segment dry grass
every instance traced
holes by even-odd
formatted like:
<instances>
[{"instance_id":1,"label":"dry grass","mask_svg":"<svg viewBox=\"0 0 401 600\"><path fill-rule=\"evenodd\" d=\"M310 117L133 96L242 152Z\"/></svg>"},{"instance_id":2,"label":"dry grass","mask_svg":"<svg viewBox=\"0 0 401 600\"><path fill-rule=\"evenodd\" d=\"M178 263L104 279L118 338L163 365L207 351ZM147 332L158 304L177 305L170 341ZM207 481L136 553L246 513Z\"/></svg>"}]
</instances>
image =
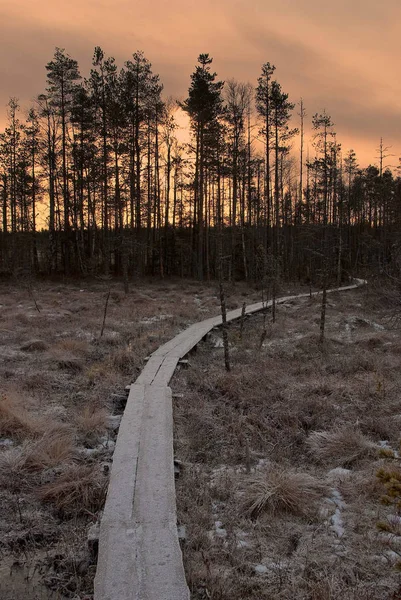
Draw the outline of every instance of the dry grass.
<instances>
[{"instance_id":1,"label":"dry grass","mask_svg":"<svg viewBox=\"0 0 401 600\"><path fill-rule=\"evenodd\" d=\"M325 480L326 464L311 462L305 441L314 430L323 431L339 427L349 413L348 423L360 419L362 433L372 438L371 428L377 421L377 407L389 404L358 391L363 380L370 387L379 361L371 355L388 347L371 338L349 371L354 380L343 380L341 371L352 358L345 345L328 341L324 352L317 345L318 300L300 307L295 319L288 313L292 308L278 307L278 323L272 327L263 347L259 350L262 321L247 322L242 342L235 327L230 331L234 370L229 376L223 373L221 351L208 347L206 360L202 363L202 349L185 375L190 380L177 418L177 454L186 461L179 485L187 496L180 508L181 522L187 525L188 537L184 550L192 571L188 575L193 599L238 600L326 598L348 600L346 584L338 586L337 565L327 571L327 560L318 558L310 540L302 538L305 526L318 538L323 524L281 508L253 522L243 514L237 493L247 467L257 475L261 458L276 462L282 472L309 473ZM53 440L47 450L45 438L50 419L69 419L76 443L91 443L92 432L100 436L104 427L103 410L113 392L120 392L142 366L144 357L192 321L219 313L215 286L177 282L138 283L126 297L120 283L113 283L104 336L99 340L107 283L85 281L78 284L41 284L38 296L42 310L40 316L32 307L32 303L19 289L5 290L1 318L8 358L0 367L0 374L16 389L26 413L39 421L39 427L32 433L22 427L11 450L1 450L0 477L8 495L39 507L48 518L58 519L58 536L69 544L74 532L80 531L79 552L86 550L87 511L101 509L104 454L92 455L90 465L82 469L83 451L76 460L72 440ZM303 562L293 549L292 563L261 576L254 572L254 563L277 560L277 538L301 536L300 548L309 547L308 560ZM227 287L227 305L238 307L246 297L247 304L261 300L260 291L249 290L244 284ZM396 371L389 352L385 355L391 370L381 370L388 397L395 394L389 382L396 387ZM44 353L19 351L24 341L42 338L50 348ZM344 498L354 504L361 487L345 481ZM18 527L19 511L11 511L6 502L5 514L14 532ZM214 539L214 521L223 520L228 537ZM241 529L248 532L249 547L237 547ZM216 478L211 476L223 462L228 468L227 476ZM339 328L330 325L331 306L328 311L328 336L338 337ZM26 406L23 388L31 391L34 406ZM332 572L330 587L315 580ZM357 329L367 338L376 336L365 327ZM353 600L366 597L356 586ZM294 332L304 335L305 342L293 337ZM376 435L385 435L384 421ZM318 564L307 572L305 562ZM372 497L363 496L371 510ZM167 319L152 319L163 315L173 315ZM395 411L388 410L389 422ZM341 306L341 296L333 301Z\"/></svg>"},{"instance_id":2,"label":"dry grass","mask_svg":"<svg viewBox=\"0 0 401 600\"><path fill-rule=\"evenodd\" d=\"M22 439L40 434L43 431L44 423L34 415L29 412L24 406L24 399L11 393L0 395L0 436L7 436L18 439Z\"/></svg>"},{"instance_id":3,"label":"dry grass","mask_svg":"<svg viewBox=\"0 0 401 600\"><path fill-rule=\"evenodd\" d=\"M74 444L74 438L71 431L64 427L62 428L57 428L43 435L39 440L26 444L22 451L23 468L29 471L38 471L66 464L74 458L76 450Z\"/></svg>"},{"instance_id":4,"label":"dry grass","mask_svg":"<svg viewBox=\"0 0 401 600\"><path fill-rule=\"evenodd\" d=\"M132 349L128 348L122 348L113 352L110 357L112 367L118 371L122 375L128 376L132 374L134 369L135 363L135 356Z\"/></svg>"},{"instance_id":5,"label":"dry grass","mask_svg":"<svg viewBox=\"0 0 401 600\"><path fill-rule=\"evenodd\" d=\"M48 393L51 389L51 379L47 373L34 372L26 374L26 375L21 383L23 389L31 393Z\"/></svg>"},{"instance_id":6,"label":"dry grass","mask_svg":"<svg viewBox=\"0 0 401 600\"><path fill-rule=\"evenodd\" d=\"M90 347L87 341L73 338L64 338L56 344L55 348L62 353L66 353L70 355L76 355L85 356L89 353Z\"/></svg>"},{"instance_id":7,"label":"dry grass","mask_svg":"<svg viewBox=\"0 0 401 600\"><path fill-rule=\"evenodd\" d=\"M52 504L62 514L66 516L79 515L88 511L93 514L99 511L103 504L107 487L107 479L99 472L91 466L83 465L71 465L65 469L61 475L54 481L40 487L37 492L37 496L42 502Z\"/></svg>"},{"instance_id":8,"label":"dry grass","mask_svg":"<svg viewBox=\"0 0 401 600\"><path fill-rule=\"evenodd\" d=\"M76 455L73 437L70 431L64 427L58 427L44 434L39 440L27 440L22 445L9 448L0 452L0 488L9 489L16 493L29 493L37 487L43 474L50 470L62 468L75 459Z\"/></svg>"},{"instance_id":9,"label":"dry grass","mask_svg":"<svg viewBox=\"0 0 401 600\"><path fill-rule=\"evenodd\" d=\"M20 449L12 447L6 450L3 450L0 455L0 485L2 489L9 489L18 494L26 482L25 479L26 473L25 468L25 461Z\"/></svg>"},{"instance_id":10,"label":"dry grass","mask_svg":"<svg viewBox=\"0 0 401 600\"><path fill-rule=\"evenodd\" d=\"M306 442L309 448L310 454L313 459L328 465L335 467L349 467L353 465L358 461L368 458L378 453L377 447L355 427L347 426L343 426L331 431L318 431L312 432Z\"/></svg>"},{"instance_id":11,"label":"dry grass","mask_svg":"<svg viewBox=\"0 0 401 600\"><path fill-rule=\"evenodd\" d=\"M64 370L73 374L81 372L84 368L84 364L82 360L74 356L71 356L60 354L56 356L55 355L54 360L60 370Z\"/></svg>"},{"instance_id":12,"label":"dry grass","mask_svg":"<svg viewBox=\"0 0 401 600\"><path fill-rule=\"evenodd\" d=\"M26 352L43 352L48 349L48 345L45 341L38 339L36 340L31 340L25 343L21 346L21 350L25 351Z\"/></svg>"},{"instance_id":13,"label":"dry grass","mask_svg":"<svg viewBox=\"0 0 401 600\"><path fill-rule=\"evenodd\" d=\"M128 295L122 294L122 283L113 280L104 335L99 339L103 315L105 294L111 282L86 281L65 283L41 282L34 291L42 309L39 315L25 290L16 285L0 285L1 306L0 376L11 390L16 390L0 405L0 437L12 438L15 447L0 447L0 487L11 497L20 500L22 507L32 504L41 507L45 518L58 520L57 538L65 538L67 545L76 532L80 532L79 552L85 553L88 518L85 510L96 513L102 507L104 477L102 463L110 458L108 452L86 453L81 446L97 447L105 431L107 408L111 406L110 394L122 392L143 366L145 357L189 323L218 313L218 303L214 287L207 284L175 282L137 282ZM7 501L0 519L0 538L4 520L11 539L21 527L19 512ZM72 433L51 434L55 421L68 421ZM233 295L241 295L246 286L240 285L233 288ZM86 471L79 468L87 459L91 466ZM50 552L56 549L57 539L51 542ZM85 592L91 593L89 576Z\"/></svg>"},{"instance_id":14,"label":"dry grass","mask_svg":"<svg viewBox=\"0 0 401 600\"><path fill-rule=\"evenodd\" d=\"M86 444L91 443L95 443L98 439L106 431L107 412L105 409L100 407L95 404L91 404L86 406L74 416L74 421L81 440Z\"/></svg>"},{"instance_id":15,"label":"dry grass","mask_svg":"<svg viewBox=\"0 0 401 600\"><path fill-rule=\"evenodd\" d=\"M242 508L246 515L252 518L256 518L265 513L272 515L282 512L286 512L301 516L311 516L315 514L326 487L310 474L289 470L285 470L276 464L264 472L259 473L247 481L243 493Z\"/></svg>"},{"instance_id":16,"label":"dry grass","mask_svg":"<svg viewBox=\"0 0 401 600\"><path fill-rule=\"evenodd\" d=\"M399 591L398 575L392 570L394 558L378 536L376 525L379 519L384 522L387 508L379 502L384 490L375 474L385 461L379 445L399 450L400 427L398 350L393 333L374 325L385 323L382 309L373 314L365 310L363 292L331 296L327 313L326 344L322 347L318 344L319 299L278 307L277 321L260 347L263 318L258 316L246 321L242 341L234 324L228 333L232 350L232 372L225 374L222 350L209 343L199 347L188 371L177 374L173 388L184 395L175 402L175 455L188 464L177 483L179 520L187 526L188 537L184 550L184 558L193 600L211 597L221 600L311 600L391 600Z\"/></svg>"}]
</instances>

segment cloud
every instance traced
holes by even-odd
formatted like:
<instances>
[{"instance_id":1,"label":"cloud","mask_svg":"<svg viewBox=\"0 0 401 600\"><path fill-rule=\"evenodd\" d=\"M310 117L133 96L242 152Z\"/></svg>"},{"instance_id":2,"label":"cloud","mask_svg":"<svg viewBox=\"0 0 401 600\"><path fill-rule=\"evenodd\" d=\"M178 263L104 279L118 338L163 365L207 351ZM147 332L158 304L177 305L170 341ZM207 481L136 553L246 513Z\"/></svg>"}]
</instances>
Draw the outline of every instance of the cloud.
<instances>
[{"instance_id":1,"label":"cloud","mask_svg":"<svg viewBox=\"0 0 401 600\"><path fill-rule=\"evenodd\" d=\"M294 102L303 96L309 116L325 107L332 116L340 136L355 147L363 161L371 160L380 134L397 148L401 110L401 80L397 76L400 61L399 30L401 7L399 0L387 0L384 5L374 0L338 0L334 3L310 0L204 0L201 5L193 0L72 0L67 4L61 0L2 0L0 10L1 33L0 40L0 128L6 114L5 106L10 96L17 96L24 105L45 88L45 65L52 57L55 46L65 47L68 53L79 61L82 74L88 75L94 46L99 44L108 55L114 56L120 67L137 49L142 49L153 65L154 71L160 74L166 93L182 97L186 94L198 54L207 51L214 59L213 65L221 79L235 78L256 85L262 63L269 61L275 64L277 77Z\"/></svg>"}]
</instances>

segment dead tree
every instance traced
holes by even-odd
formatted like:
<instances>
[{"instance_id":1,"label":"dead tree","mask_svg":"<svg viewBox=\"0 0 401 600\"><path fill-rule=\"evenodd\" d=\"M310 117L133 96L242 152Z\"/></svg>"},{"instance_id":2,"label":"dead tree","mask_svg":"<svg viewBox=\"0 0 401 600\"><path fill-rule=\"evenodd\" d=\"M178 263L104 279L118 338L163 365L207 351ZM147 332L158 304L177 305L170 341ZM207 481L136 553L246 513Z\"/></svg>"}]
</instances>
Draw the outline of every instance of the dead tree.
<instances>
[{"instance_id":1,"label":"dead tree","mask_svg":"<svg viewBox=\"0 0 401 600\"><path fill-rule=\"evenodd\" d=\"M230 364L229 348L228 333L228 329L226 309L225 294L222 280L221 267L220 268L219 287L220 303L221 307L222 323L223 344L224 352L224 356L225 368L228 373L231 369Z\"/></svg>"}]
</instances>

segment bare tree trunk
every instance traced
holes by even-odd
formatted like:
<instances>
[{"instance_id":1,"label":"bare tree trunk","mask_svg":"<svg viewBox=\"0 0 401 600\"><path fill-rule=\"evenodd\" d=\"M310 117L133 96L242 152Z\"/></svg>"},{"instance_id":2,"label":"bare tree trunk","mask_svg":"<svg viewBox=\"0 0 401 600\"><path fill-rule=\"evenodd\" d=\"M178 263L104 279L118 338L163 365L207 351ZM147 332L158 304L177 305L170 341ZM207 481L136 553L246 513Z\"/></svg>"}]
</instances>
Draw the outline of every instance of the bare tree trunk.
<instances>
[{"instance_id":1,"label":"bare tree trunk","mask_svg":"<svg viewBox=\"0 0 401 600\"><path fill-rule=\"evenodd\" d=\"M242 340L243 335L243 331L245 319L246 309L246 302L244 302L242 306L241 316L240 325L240 339Z\"/></svg>"},{"instance_id":2,"label":"bare tree trunk","mask_svg":"<svg viewBox=\"0 0 401 600\"><path fill-rule=\"evenodd\" d=\"M111 292L111 288L109 288L105 303L103 318L103 320L101 330L100 337L102 337L104 332L107 314L108 305Z\"/></svg>"},{"instance_id":3,"label":"bare tree trunk","mask_svg":"<svg viewBox=\"0 0 401 600\"><path fill-rule=\"evenodd\" d=\"M320 328L320 344L323 344L325 339L325 325L326 319L327 297L327 266L326 264L323 282L322 301L321 305Z\"/></svg>"},{"instance_id":4,"label":"bare tree trunk","mask_svg":"<svg viewBox=\"0 0 401 600\"><path fill-rule=\"evenodd\" d=\"M222 279L222 263L220 266L219 290L221 307L222 321L222 328L223 340L225 369L229 372L231 370L230 363L229 349L228 334L228 329L226 313L226 308L225 297Z\"/></svg>"}]
</instances>

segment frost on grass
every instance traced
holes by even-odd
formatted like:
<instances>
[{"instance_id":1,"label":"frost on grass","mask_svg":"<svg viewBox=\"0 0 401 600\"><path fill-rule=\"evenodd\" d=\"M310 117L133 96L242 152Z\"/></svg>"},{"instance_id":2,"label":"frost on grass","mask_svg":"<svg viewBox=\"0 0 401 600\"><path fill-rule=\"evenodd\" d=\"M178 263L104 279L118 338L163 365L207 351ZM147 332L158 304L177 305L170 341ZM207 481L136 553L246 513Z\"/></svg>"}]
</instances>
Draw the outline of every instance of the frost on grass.
<instances>
[{"instance_id":1,"label":"frost on grass","mask_svg":"<svg viewBox=\"0 0 401 600\"><path fill-rule=\"evenodd\" d=\"M247 480L243 493L242 505L245 514L251 518L256 518L266 512L273 515L278 512L286 512L296 515L307 516L313 515L316 511L325 487L315 478L308 474L284 469L275 466Z\"/></svg>"},{"instance_id":2,"label":"frost on grass","mask_svg":"<svg viewBox=\"0 0 401 600\"><path fill-rule=\"evenodd\" d=\"M335 466L342 467L350 466L357 461L370 456L375 453L375 445L355 427L347 426L342 426L331 431L316 431L311 433L307 441L310 451L311 457L317 461Z\"/></svg>"},{"instance_id":3,"label":"frost on grass","mask_svg":"<svg viewBox=\"0 0 401 600\"><path fill-rule=\"evenodd\" d=\"M394 519L394 483L389 480L396 471L400 482L398 463L400 421L399 392L401 382L396 334L379 324L386 323L386 311L380 304L374 310L361 292L337 296L327 312L327 340L323 350L318 343L319 303L307 298L296 312L292 306L279 306L276 325L267 322L268 338L261 348L260 340L264 330L263 315L246 321L241 340L238 327L232 325L228 335L237 348L230 374L225 373L221 348L208 344L199 347L188 372L177 374L173 388L182 394L175 402L175 453L187 465L177 483L179 520L186 525L187 535L184 557L187 576L194 600L215 597L221 600L390 600L400 593L399 575L394 568L401 560L401 523ZM381 482L376 475L386 463ZM223 536L216 535L216 529L225 531ZM383 494L387 495L387 505L382 503Z\"/></svg>"},{"instance_id":4,"label":"frost on grass","mask_svg":"<svg viewBox=\"0 0 401 600\"><path fill-rule=\"evenodd\" d=\"M29 554L39 574L39 553L46 551L50 572L40 571L57 591L64 592L64 585L76 584L75 592L69 590L70 597L91 598L94 568L87 556L87 528L98 519L102 506L120 418L121 408L114 399L122 394L126 385L132 382L143 366L145 357L191 322L205 318L205 310L211 316L218 313L218 302L213 285L195 283L145 283L138 281L129 294L123 294L120 282L112 282L104 334L100 339L106 295L111 282L91 281L87 279L84 285L35 282L35 293L42 312L36 310L24 289L7 281L0 289L0 378L2 383L0 397L0 550L11 553L15 560L24 561ZM195 293L202 299L198 307L192 300ZM238 284L240 298L245 286ZM19 598L27 597L22 590ZM189 302L181 302L185 295Z\"/></svg>"}]
</instances>

